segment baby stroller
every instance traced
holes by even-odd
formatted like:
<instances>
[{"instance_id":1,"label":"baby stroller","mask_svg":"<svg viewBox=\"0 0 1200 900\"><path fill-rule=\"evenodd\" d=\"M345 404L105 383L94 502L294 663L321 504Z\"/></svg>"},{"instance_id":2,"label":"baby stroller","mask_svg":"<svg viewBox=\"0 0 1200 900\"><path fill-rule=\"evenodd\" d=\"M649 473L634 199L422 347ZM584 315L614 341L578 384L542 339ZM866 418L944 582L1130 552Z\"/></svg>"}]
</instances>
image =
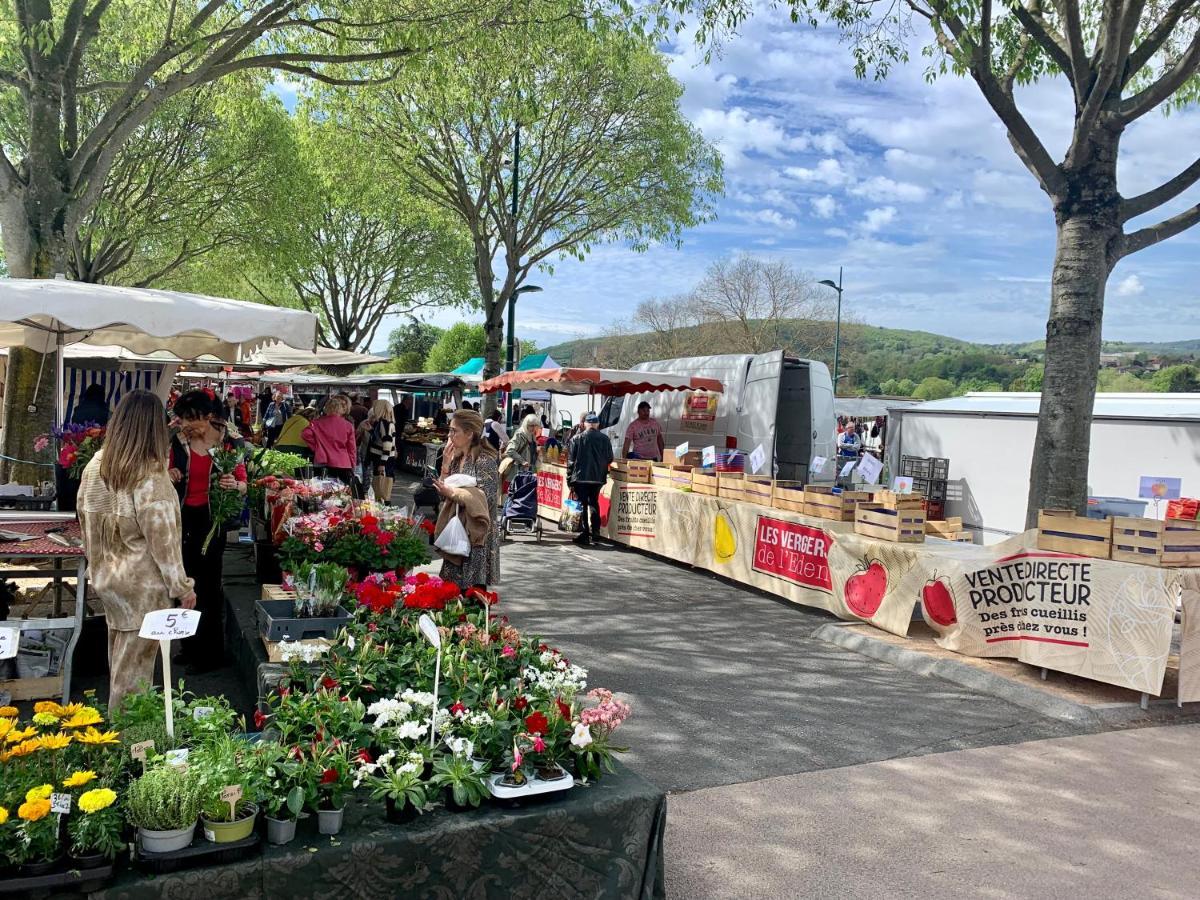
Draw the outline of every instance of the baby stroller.
<instances>
[{"instance_id":1,"label":"baby stroller","mask_svg":"<svg viewBox=\"0 0 1200 900\"><path fill-rule=\"evenodd\" d=\"M514 534L533 535L540 544L542 536L542 524L538 516L538 486L536 474L527 471L514 474L509 483L509 488L502 512L503 536L508 537Z\"/></svg>"}]
</instances>

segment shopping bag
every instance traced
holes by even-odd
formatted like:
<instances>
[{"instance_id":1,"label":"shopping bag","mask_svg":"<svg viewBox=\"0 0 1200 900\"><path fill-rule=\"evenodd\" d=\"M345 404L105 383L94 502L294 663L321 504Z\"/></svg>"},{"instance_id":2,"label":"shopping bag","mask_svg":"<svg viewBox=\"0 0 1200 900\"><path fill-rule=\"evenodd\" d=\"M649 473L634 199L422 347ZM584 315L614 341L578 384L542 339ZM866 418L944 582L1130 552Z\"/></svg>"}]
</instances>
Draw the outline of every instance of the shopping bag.
<instances>
[{"instance_id":1,"label":"shopping bag","mask_svg":"<svg viewBox=\"0 0 1200 900\"><path fill-rule=\"evenodd\" d=\"M444 553L451 556L468 557L471 552L471 545L466 530L459 517L455 514L435 541L434 546Z\"/></svg>"},{"instance_id":2,"label":"shopping bag","mask_svg":"<svg viewBox=\"0 0 1200 900\"><path fill-rule=\"evenodd\" d=\"M559 522L559 530L570 533L580 533L582 526L582 504L576 500L567 499L564 503Z\"/></svg>"}]
</instances>

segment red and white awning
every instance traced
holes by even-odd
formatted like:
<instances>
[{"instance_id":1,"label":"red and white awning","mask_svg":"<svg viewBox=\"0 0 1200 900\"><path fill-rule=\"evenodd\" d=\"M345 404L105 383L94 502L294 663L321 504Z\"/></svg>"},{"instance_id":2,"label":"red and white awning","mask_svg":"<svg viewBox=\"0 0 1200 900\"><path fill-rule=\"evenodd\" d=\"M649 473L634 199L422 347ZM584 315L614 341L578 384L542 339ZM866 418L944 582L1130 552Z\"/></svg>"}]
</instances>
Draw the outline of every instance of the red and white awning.
<instances>
[{"instance_id":1,"label":"red and white awning","mask_svg":"<svg viewBox=\"0 0 1200 900\"><path fill-rule=\"evenodd\" d=\"M489 393L518 390L538 390L563 394L592 394L604 396L619 396L649 392L691 390L721 393L724 387L719 380L705 377L629 370L574 368L554 368L507 372L481 383L479 389L481 393Z\"/></svg>"}]
</instances>

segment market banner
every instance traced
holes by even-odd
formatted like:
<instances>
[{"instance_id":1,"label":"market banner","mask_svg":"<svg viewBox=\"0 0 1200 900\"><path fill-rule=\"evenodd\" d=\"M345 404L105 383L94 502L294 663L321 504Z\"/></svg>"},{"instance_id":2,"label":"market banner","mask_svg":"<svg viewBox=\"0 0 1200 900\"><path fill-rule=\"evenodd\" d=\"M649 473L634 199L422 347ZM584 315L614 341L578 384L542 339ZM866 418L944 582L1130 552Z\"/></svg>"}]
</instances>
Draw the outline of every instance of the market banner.
<instances>
[{"instance_id":1,"label":"market banner","mask_svg":"<svg viewBox=\"0 0 1200 900\"><path fill-rule=\"evenodd\" d=\"M557 522L565 500L569 494L566 484L566 467L543 462L539 464L537 472L537 492L539 515Z\"/></svg>"},{"instance_id":2,"label":"market banner","mask_svg":"<svg viewBox=\"0 0 1200 900\"><path fill-rule=\"evenodd\" d=\"M753 504L647 485L611 483L606 487L615 514L609 517L606 534L615 541L677 560L808 606L824 609L843 619L863 621L905 637L916 606L935 633L939 647L978 657L1013 657L1030 664L1154 694L1162 690L1177 600L1183 594L1195 611L1184 627L1197 649L1181 655L1181 683L1200 695L1200 577L1200 569L1166 569L1038 551L1033 531L988 547L932 539L921 545L877 541L854 533L852 524L823 520Z\"/></svg>"}]
</instances>

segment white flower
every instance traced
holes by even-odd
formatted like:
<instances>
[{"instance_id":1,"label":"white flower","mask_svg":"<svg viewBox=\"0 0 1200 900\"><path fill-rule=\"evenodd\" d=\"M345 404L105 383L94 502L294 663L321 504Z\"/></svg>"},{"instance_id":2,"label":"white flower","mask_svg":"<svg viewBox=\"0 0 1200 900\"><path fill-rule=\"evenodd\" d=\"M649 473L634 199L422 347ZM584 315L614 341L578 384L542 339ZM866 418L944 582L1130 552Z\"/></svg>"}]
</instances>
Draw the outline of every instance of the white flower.
<instances>
[{"instance_id":1,"label":"white flower","mask_svg":"<svg viewBox=\"0 0 1200 900\"><path fill-rule=\"evenodd\" d=\"M589 725L582 723L577 723L574 729L574 732L570 742L574 746L580 749L585 748L593 742Z\"/></svg>"},{"instance_id":2,"label":"white flower","mask_svg":"<svg viewBox=\"0 0 1200 900\"><path fill-rule=\"evenodd\" d=\"M434 703L434 697L432 693L426 692L418 692L407 689L399 696L404 700L416 705L427 707L432 707Z\"/></svg>"},{"instance_id":3,"label":"white flower","mask_svg":"<svg viewBox=\"0 0 1200 900\"><path fill-rule=\"evenodd\" d=\"M447 741L447 744L455 755L469 757L473 755L474 746L472 741L466 738L452 738Z\"/></svg>"},{"instance_id":4,"label":"white flower","mask_svg":"<svg viewBox=\"0 0 1200 900\"><path fill-rule=\"evenodd\" d=\"M395 750L389 749L377 759L377 765L384 768L385 768L389 765L395 756Z\"/></svg>"},{"instance_id":5,"label":"white flower","mask_svg":"<svg viewBox=\"0 0 1200 900\"><path fill-rule=\"evenodd\" d=\"M385 698L372 703L367 710L368 715L375 716L374 726L377 730L386 727L390 722L403 720L408 717L412 710L411 704L401 700Z\"/></svg>"},{"instance_id":6,"label":"white flower","mask_svg":"<svg viewBox=\"0 0 1200 900\"><path fill-rule=\"evenodd\" d=\"M481 711L470 715L467 720L469 726L478 728L493 724L493 718L486 712Z\"/></svg>"},{"instance_id":7,"label":"white flower","mask_svg":"<svg viewBox=\"0 0 1200 900\"><path fill-rule=\"evenodd\" d=\"M541 652L539 658L539 662L544 666L552 665L558 658L557 654L550 650Z\"/></svg>"},{"instance_id":8,"label":"white flower","mask_svg":"<svg viewBox=\"0 0 1200 900\"><path fill-rule=\"evenodd\" d=\"M352 652L356 649L356 642L353 635L348 634L346 638L346 644L349 650Z\"/></svg>"},{"instance_id":9,"label":"white flower","mask_svg":"<svg viewBox=\"0 0 1200 900\"><path fill-rule=\"evenodd\" d=\"M414 762L409 762L400 766L396 771L401 774L410 774L415 773L423 767Z\"/></svg>"},{"instance_id":10,"label":"white flower","mask_svg":"<svg viewBox=\"0 0 1200 900\"><path fill-rule=\"evenodd\" d=\"M401 724L397 729L397 735L400 739L414 740L422 738L426 733L428 729L428 725L415 721L408 721Z\"/></svg>"}]
</instances>

